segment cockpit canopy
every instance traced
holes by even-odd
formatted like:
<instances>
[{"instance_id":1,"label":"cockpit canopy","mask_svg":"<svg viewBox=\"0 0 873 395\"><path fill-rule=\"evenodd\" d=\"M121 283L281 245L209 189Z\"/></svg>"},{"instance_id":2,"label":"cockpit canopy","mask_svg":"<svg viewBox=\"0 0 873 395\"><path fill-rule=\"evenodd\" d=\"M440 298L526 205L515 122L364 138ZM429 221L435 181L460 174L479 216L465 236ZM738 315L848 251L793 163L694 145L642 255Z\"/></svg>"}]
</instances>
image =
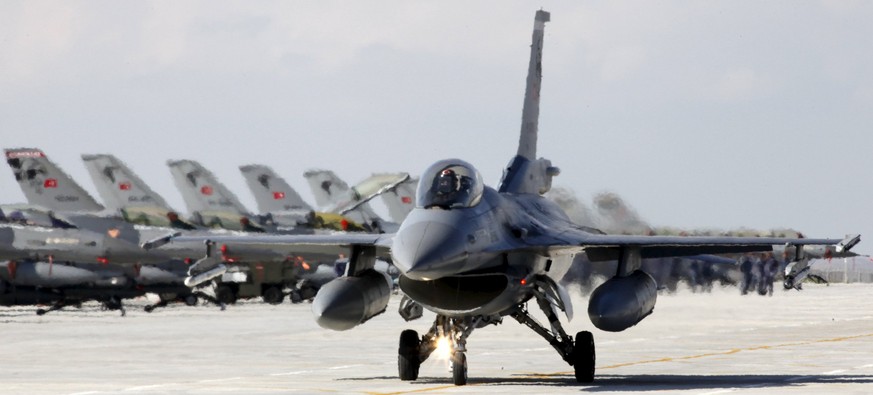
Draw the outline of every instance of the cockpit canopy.
<instances>
[{"instance_id":1,"label":"cockpit canopy","mask_svg":"<svg viewBox=\"0 0 873 395\"><path fill-rule=\"evenodd\" d=\"M457 159L447 159L433 164L422 174L417 191L417 207L423 208L438 207L446 209L472 207L479 203L483 194L484 186L481 175L470 163Z\"/></svg>"}]
</instances>

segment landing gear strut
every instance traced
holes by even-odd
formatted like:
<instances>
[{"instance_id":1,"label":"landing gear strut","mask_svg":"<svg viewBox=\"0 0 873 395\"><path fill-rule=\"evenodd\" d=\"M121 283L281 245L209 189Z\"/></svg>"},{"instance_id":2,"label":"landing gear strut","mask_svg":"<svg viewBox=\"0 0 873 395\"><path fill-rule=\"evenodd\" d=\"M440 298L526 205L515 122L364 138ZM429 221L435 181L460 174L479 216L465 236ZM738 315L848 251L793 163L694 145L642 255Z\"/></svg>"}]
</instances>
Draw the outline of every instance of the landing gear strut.
<instances>
[{"instance_id":1,"label":"landing gear strut","mask_svg":"<svg viewBox=\"0 0 873 395\"><path fill-rule=\"evenodd\" d=\"M595 348L592 333L587 331L577 332L575 341L564 331L554 307L543 292L537 290L534 294L538 304L549 320L550 330L544 327L530 315L523 304L510 315L521 323L527 326L549 342L564 360L574 367L575 376L578 383L590 383L594 381L595 359Z\"/></svg>"},{"instance_id":2,"label":"landing gear strut","mask_svg":"<svg viewBox=\"0 0 873 395\"><path fill-rule=\"evenodd\" d=\"M500 316L481 316L457 318L438 315L429 331L420 338L415 330L404 330L400 336L398 354L398 372L401 380L409 381L418 379L420 365L436 350L438 340L447 339L451 348L451 361L453 381L455 385L465 385L468 379L467 372L466 341L473 330L491 324L497 324L501 322ZM573 366L576 379L581 383L590 383L594 381L595 363L595 347L592 333L587 331L576 333L575 341L564 330L559 320L553 304L545 293L538 289L534 293L537 302L549 320L550 328L546 328L531 316L524 305L519 305L510 315L519 322L527 326L549 342L564 360Z\"/></svg>"},{"instance_id":3,"label":"landing gear strut","mask_svg":"<svg viewBox=\"0 0 873 395\"><path fill-rule=\"evenodd\" d=\"M454 318L443 316L437 316L433 325L429 331L419 339L417 332L410 330L402 332L400 338L400 346L398 350L398 370L401 380L408 381L417 379L420 365L436 350L438 341L443 338L448 341L451 351L452 373L454 385L466 385L467 379L466 340L475 328L492 323L482 317L475 317Z\"/></svg>"}]
</instances>

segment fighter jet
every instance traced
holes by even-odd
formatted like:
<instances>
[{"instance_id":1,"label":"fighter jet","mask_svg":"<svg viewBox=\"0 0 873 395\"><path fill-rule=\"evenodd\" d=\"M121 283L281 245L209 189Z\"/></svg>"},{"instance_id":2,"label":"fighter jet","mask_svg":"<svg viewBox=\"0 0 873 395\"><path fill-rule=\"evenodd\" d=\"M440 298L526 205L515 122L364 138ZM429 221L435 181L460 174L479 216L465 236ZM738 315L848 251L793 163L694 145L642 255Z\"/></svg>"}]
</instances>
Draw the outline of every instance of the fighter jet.
<instances>
[{"instance_id":1,"label":"fighter jet","mask_svg":"<svg viewBox=\"0 0 873 395\"><path fill-rule=\"evenodd\" d=\"M510 161L497 188L486 187L474 165L459 159L440 160L426 169L419 179L415 206L395 234L370 235L352 234L319 236L261 235L216 238L221 243L258 245L273 248L278 245L333 250L345 248L351 251L346 275L323 286L311 306L319 326L336 330L348 330L385 311L391 290L387 278L372 270L376 257L389 255L400 272L399 286L412 302L437 314L434 322L422 337L414 329L401 332L398 350L398 371L401 380L417 380L420 366L442 342L450 345L453 382L460 386L467 383L467 339L474 330L502 322L505 317L513 318L545 339L574 370L578 382L594 381L595 353L593 335L587 331L577 332L575 339L566 333L558 316L561 310L571 319L574 311L568 294L557 282L569 268L575 254L584 252L591 261L618 260L616 274L591 293L587 314L595 327L607 331L622 331L633 326L652 313L657 295L654 279L638 269L643 258L772 250L772 245L834 245L847 250L854 243L831 239L749 238L610 235L572 223L558 205L543 197L560 171L548 159L537 159L537 136L544 27L551 15L543 10L536 11L518 150ZM548 327L541 324L528 312L527 302L536 302L548 319Z\"/></svg>"},{"instance_id":2,"label":"fighter jet","mask_svg":"<svg viewBox=\"0 0 873 395\"><path fill-rule=\"evenodd\" d=\"M262 215L270 215L270 220L280 224L297 223L315 210L302 199L295 189L288 184L285 179L279 176L269 166L254 164L240 166L240 170L255 199L258 209Z\"/></svg>"},{"instance_id":3,"label":"fighter jet","mask_svg":"<svg viewBox=\"0 0 873 395\"><path fill-rule=\"evenodd\" d=\"M17 218L23 218L14 211L8 217L0 212L0 264L0 305L53 304L49 309L38 309L36 313L41 315L71 305L78 305L87 300L97 300L108 310L120 310L125 313L121 300L144 295L146 291L161 294L164 298L191 297L191 291L183 286L178 273L172 274L168 265L129 265L109 264L109 257L116 257L112 250L122 249L134 244L103 235L69 226L62 228L41 226L35 223L23 224ZM186 303L196 303L196 299L186 299Z\"/></svg>"},{"instance_id":4,"label":"fighter jet","mask_svg":"<svg viewBox=\"0 0 873 395\"><path fill-rule=\"evenodd\" d=\"M155 251L144 254L139 245L142 241L167 233L167 228L140 228L119 218L111 209L105 209L78 184L55 164L40 150L32 148L6 149L7 161L30 204L26 205L6 205L2 207L7 221L17 225L29 225L14 227L6 226L12 234L10 249L15 250L5 259L17 259L21 265L25 259L33 263L48 260L85 269L94 263L109 267L128 276L131 287L141 287L146 291L159 294L162 300L161 305L170 300L178 300L192 303L192 290L183 283L186 266L185 260L199 255L200 245L177 246L162 252ZM64 245L50 242L64 239Z\"/></svg>"},{"instance_id":5,"label":"fighter jet","mask_svg":"<svg viewBox=\"0 0 873 395\"><path fill-rule=\"evenodd\" d=\"M304 173L312 192L316 199L316 203L325 211L340 213L364 224L369 224L375 231L395 232L399 224L383 220L369 205L370 200L393 190L410 178L409 173L383 174L374 174L351 188L331 170L312 169Z\"/></svg>"},{"instance_id":6,"label":"fighter jet","mask_svg":"<svg viewBox=\"0 0 873 395\"><path fill-rule=\"evenodd\" d=\"M208 227L249 231L264 231L252 222L253 215L246 209L235 195L215 177L212 173L197 162L192 160L171 160L166 163L170 169L174 182L181 194L194 223Z\"/></svg>"},{"instance_id":7,"label":"fighter jet","mask_svg":"<svg viewBox=\"0 0 873 395\"><path fill-rule=\"evenodd\" d=\"M311 186L321 209L320 214L326 212L342 216L362 225L364 229L371 232L396 231L398 224L384 220L370 208L368 202L378 196L382 196L396 215L403 215L402 203L395 203L393 197L403 194L410 207L412 192L408 192L410 177L408 173L390 173L374 174L355 186L350 188L330 170L310 170L304 174ZM312 208L302 200L299 195L286 181L267 166L253 164L239 167L255 198L262 216L281 224L289 217L293 220L303 213L313 212Z\"/></svg>"},{"instance_id":8,"label":"fighter jet","mask_svg":"<svg viewBox=\"0 0 873 395\"><path fill-rule=\"evenodd\" d=\"M189 267L185 283L192 287L213 285L217 300L222 304L230 304L241 298L261 297L267 302L273 304L281 303L288 294L294 302L310 299L325 277L320 271L319 261L329 262L332 267L336 255L309 256L293 255L266 250L248 250L243 247L231 249L221 248L221 259L200 260ZM109 154L82 155L99 193L109 208L121 214L125 220L142 225L137 227L149 240L167 234L167 229L155 226L170 226L188 234L214 235L227 234L227 230L199 227L181 220L172 208L123 162ZM242 221L250 218L245 209L231 193L207 170L194 161L171 161L171 170L175 175L185 175L183 182L199 188L185 188L182 195L189 196L189 205L199 210L196 219L212 218L212 224L240 230L271 231L279 230L296 233L314 233L308 211L284 223L285 227L268 226ZM185 246L176 253L186 255L191 251ZM221 200L229 204L212 204Z\"/></svg>"},{"instance_id":9,"label":"fighter jet","mask_svg":"<svg viewBox=\"0 0 873 395\"><path fill-rule=\"evenodd\" d=\"M394 222L401 223L407 217L414 207L415 192L419 179L414 177L409 178L387 192L381 195L383 202L389 210L389 214Z\"/></svg>"},{"instance_id":10,"label":"fighter jet","mask_svg":"<svg viewBox=\"0 0 873 395\"><path fill-rule=\"evenodd\" d=\"M242 174L255 198L260 212L259 217L262 224L267 226L275 225L278 231L289 230L296 228L332 228L340 230L363 231L367 229L359 222L354 221L337 212L317 212L299 196L297 192L281 177L276 174L271 168L263 165L245 165L240 167Z\"/></svg>"},{"instance_id":11,"label":"fighter jet","mask_svg":"<svg viewBox=\"0 0 873 395\"><path fill-rule=\"evenodd\" d=\"M77 184L64 182L71 178L53 163L47 160L44 153L40 149L27 148L5 149L7 161L28 202L32 204L63 212L100 212L105 208Z\"/></svg>"}]
</instances>

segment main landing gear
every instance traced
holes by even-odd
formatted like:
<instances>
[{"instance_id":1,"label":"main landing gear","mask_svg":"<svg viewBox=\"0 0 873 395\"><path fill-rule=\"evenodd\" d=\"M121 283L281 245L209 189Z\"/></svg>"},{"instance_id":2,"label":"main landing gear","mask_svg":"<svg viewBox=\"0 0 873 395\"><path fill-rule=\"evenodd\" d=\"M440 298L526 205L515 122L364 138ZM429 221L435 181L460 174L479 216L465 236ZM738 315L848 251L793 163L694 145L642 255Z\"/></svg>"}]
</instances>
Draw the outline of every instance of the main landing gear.
<instances>
[{"instance_id":1,"label":"main landing gear","mask_svg":"<svg viewBox=\"0 0 873 395\"><path fill-rule=\"evenodd\" d=\"M465 385L467 381L466 341L473 330L491 324L498 324L502 321L499 316L487 317L482 316L457 318L438 315L429 331L420 338L415 330L405 330L400 334L398 353L398 372L401 380L412 381L418 378L420 366L436 349L439 341L447 341L451 349L450 357L454 385ZM578 383L592 383L594 378L596 354L592 332L584 331L576 333L575 340L566 334L559 320L553 304L544 293L537 291L535 295L538 304L549 320L550 328L546 328L531 316L524 305L519 305L509 315L530 328L550 343L564 360L574 367L574 372Z\"/></svg>"}]
</instances>

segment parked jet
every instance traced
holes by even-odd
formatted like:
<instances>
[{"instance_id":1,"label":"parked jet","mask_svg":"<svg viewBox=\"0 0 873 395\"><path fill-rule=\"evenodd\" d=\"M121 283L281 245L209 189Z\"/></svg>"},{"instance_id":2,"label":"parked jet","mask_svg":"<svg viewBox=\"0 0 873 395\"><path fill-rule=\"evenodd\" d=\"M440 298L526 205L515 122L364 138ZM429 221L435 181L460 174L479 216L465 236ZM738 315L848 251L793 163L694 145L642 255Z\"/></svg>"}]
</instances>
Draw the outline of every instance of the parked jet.
<instances>
[{"instance_id":1,"label":"parked jet","mask_svg":"<svg viewBox=\"0 0 873 395\"><path fill-rule=\"evenodd\" d=\"M152 190L140 177L130 170L126 164L112 155L106 154L83 154L82 159L96 187L101 198L106 204L108 209L122 216L125 221L135 224L176 228L184 230L191 230L196 229L193 225L180 219L177 212L166 202L164 198Z\"/></svg>"},{"instance_id":2,"label":"parked jet","mask_svg":"<svg viewBox=\"0 0 873 395\"><path fill-rule=\"evenodd\" d=\"M215 280L215 294L220 303L231 304L239 298L262 297L268 303L280 303L284 300L286 287L293 300L310 299L306 295L319 286L324 276L316 273L319 268L318 261L323 260L333 264L336 256L310 256L292 255L266 250L247 250L241 246L232 250L222 249L222 261L209 260L192 264L185 282L191 286L206 285ZM110 208L119 212L128 221L145 225L171 226L190 234L210 235L228 233L224 230L198 228L181 220L173 209L123 162L108 154L83 155L83 159L101 196ZM199 187L201 196L204 188L228 202L239 202L209 171L193 161L177 161L170 167L176 175L185 174L184 182ZM222 219L217 225L229 224L232 229L246 224L238 219L249 219L242 204L215 205L211 207L230 207L230 211L214 210L202 202L211 198L190 199L201 211L200 219L204 218L202 213L214 213L213 218ZM324 220L324 216L312 214L311 210L284 223L285 227L277 228L275 222L254 230L283 231L297 233L314 233L315 229L310 224L316 218ZM141 226L137 228L150 239L166 234L167 229ZM194 188L186 188L184 194L195 197L199 192ZM258 225L249 223L248 230ZM178 251L187 254L188 250Z\"/></svg>"},{"instance_id":3,"label":"parked jet","mask_svg":"<svg viewBox=\"0 0 873 395\"><path fill-rule=\"evenodd\" d=\"M82 270L95 262L129 276L131 287L141 287L138 293L145 291L160 294L162 301L179 299L191 304L192 291L182 283L187 266L184 262L201 249L200 245L179 245L167 250L143 253L139 245L142 241L167 232L166 228L139 228L122 220L111 210L106 210L78 184L37 148L6 149L7 160L30 205L4 205L1 209L6 222L26 226L20 227L6 226L11 233L10 244L0 248L13 250L6 258L26 262L38 262L46 260L75 266ZM61 299L60 304L69 302Z\"/></svg>"},{"instance_id":4,"label":"parked jet","mask_svg":"<svg viewBox=\"0 0 873 395\"><path fill-rule=\"evenodd\" d=\"M235 195L215 177L212 173L197 162L192 160L171 160L167 162L176 185L182 196L194 223L207 227L220 228L232 230L262 231L264 230L252 222L253 215L246 209Z\"/></svg>"},{"instance_id":5,"label":"parked jet","mask_svg":"<svg viewBox=\"0 0 873 395\"><path fill-rule=\"evenodd\" d=\"M269 166L253 164L240 166L240 170L254 197L261 215L269 216L268 220L281 225L303 223L306 217L315 210L300 197L298 193L281 177L276 174Z\"/></svg>"},{"instance_id":6,"label":"parked jet","mask_svg":"<svg viewBox=\"0 0 873 395\"><path fill-rule=\"evenodd\" d=\"M193 304L196 300L191 291L182 284L180 275L185 273L183 269L172 272L182 266L169 263L147 265L133 264L129 265L111 264L108 257L117 257L111 252L118 247L122 249L134 244L92 232L71 227L63 228L44 227L34 224L22 225L12 216L14 222L0 224L0 305L41 304L52 303L50 310L40 309L36 313L41 314L71 305L78 305L87 300L95 300L102 303L105 309L124 311L122 299L140 296L147 292L158 293L164 299L182 298L186 303ZM1 216L5 221L10 217Z\"/></svg>"},{"instance_id":7,"label":"parked jet","mask_svg":"<svg viewBox=\"0 0 873 395\"><path fill-rule=\"evenodd\" d=\"M415 190L419 180L411 177L397 185L396 187L381 195L383 201L389 211L389 214L394 222L401 223L407 217L414 207L415 195Z\"/></svg>"},{"instance_id":8,"label":"parked jet","mask_svg":"<svg viewBox=\"0 0 873 395\"><path fill-rule=\"evenodd\" d=\"M391 209L395 210L395 214L399 216L405 216L402 212L402 206L399 212L393 198L406 191L410 177L408 173L388 173L374 174L354 186L350 187L331 170L312 169L304 173L319 206L324 210L343 214L363 223L369 223L374 230L381 232L395 232L400 223L387 221L380 217L372 208L368 202L377 196L382 196ZM408 195L405 200L410 200L413 195Z\"/></svg>"},{"instance_id":9,"label":"parked jet","mask_svg":"<svg viewBox=\"0 0 873 395\"><path fill-rule=\"evenodd\" d=\"M309 180L311 186L317 184L321 186L318 190L313 190L322 212L328 212L348 218L372 232L389 231L396 231L397 224L385 221L370 208L368 202L377 196L397 195L397 188L408 188L409 173L391 173L375 174L351 188L330 170L310 170L303 175ZM287 183L270 168L263 165L248 165L239 167L259 206L262 216L268 216L275 221L279 213L279 219L289 216L294 219L302 209L312 210ZM291 211L283 210L282 206L289 205L300 208Z\"/></svg>"},{"instance_id":10,"label":"parked jet","mask_svg":"<svg viewBox=\"0 0 873 395\"><path fill-rule=\"evenodd\" d=\"M338 230L360 231L367 230L363 223L354 221L338 212L317 212L299 196L295 190L281 177L276 174L271 168L261 165L243 165L240 169L255 198L260 212L259 217L265 226L275 225L279 231L297 228L332 228Z\"/></svg>"},{"instance_id":11,"label":"parked jet","mask_svg":"<svg viewBox=\"0 0 873 395\"><path fill-rule=\"evenodd\" d=\"M13 173L29 203L64 212L99 212L105 208L77 184L64 182L69 176L51 162L45 159L45 155L41 150L28 148L5 149L7 161Z\"/></svg>"},{"instance_id":12,"label":"parked jet","mask_svg":"<svg viewBox=\"0 0 873 395\"><path fill-rule=\"evenodd\" d=\"M400 272L399 287L411 301L437 314L433 324L421 338L414 329L401 332L398 351L398 369L401 380L416 380L420 364L431 355L441 340L450 343L453 381L458 386L467 383L467 338L475 329L502 322L503 317L512 317L544 338L574 368L577 381L590 382L594 379L595 353L592 332L581 331L573 339L565 332L557 314L560 309L572 319L572 301L557 281L568 271L574 254L585 252L591 261L618 260L617 272L590 295L588 316L597 329L622 332L652 313L657 295L654 279L638 269L643 258L772 250L772 245L835 245L848 250L855 243L831 239L745 238L610 235L572 223L557 205L541 196L550 189L552 178L560 173L548 159L537 159L537 136L543 31L550 14L541 10L536 13L518 151L506 168L497 190L484 186L480 173L469 163L459 159L440 160L423 171L418 187L415 207L395 234L374 235L350 234L309 236L299 235L259 235L214 238L213 242L262 246L332 250L345 247L351 251L347 275L322 286L312 306L318 325L335 330L348 330L385 311L391 290L387 278L372 269L377 256L390 255ZM527 311L527 302L534 300L549 319L548 328L536 321Z\"/></svg>"}]
</instances>

